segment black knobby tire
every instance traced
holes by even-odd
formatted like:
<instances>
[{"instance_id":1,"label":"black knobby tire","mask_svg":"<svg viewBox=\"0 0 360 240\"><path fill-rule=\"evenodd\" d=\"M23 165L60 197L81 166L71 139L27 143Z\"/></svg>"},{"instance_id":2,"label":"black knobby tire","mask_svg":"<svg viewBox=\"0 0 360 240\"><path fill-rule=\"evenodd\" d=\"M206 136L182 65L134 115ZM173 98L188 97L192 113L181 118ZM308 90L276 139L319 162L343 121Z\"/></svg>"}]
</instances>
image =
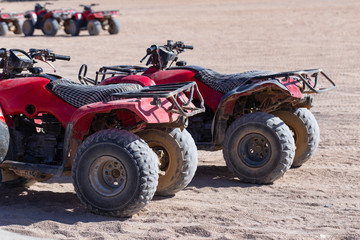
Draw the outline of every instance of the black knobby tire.
<instances>
[{"instance_id":1,"label":"black knobby tire","mask_svg":"<svg viewBox=\"0 0 360 240\"><path fill-rule=\"evenodd\" d=\"M0 36L5 36L8 32L8 24L7 26L6 22L0 22Z\"/></svg>"},{"instance_id":2,"label":"black knobby tire","mask_svg":"<svg viewBox=\"0 0 360 240\"><path fill-rule=\"evenodd\" d=\"M118 20L113 18L110 18L108 21L109 27L108 32L111 34L118 34L120 30L120 24Z\"/></svg>"},{"instance_id":3,"label":"black knobby tire","mask_svg":"<svg viewBox=\"0 0 360 240\"><path fill-rule=\"evenodd\" d=\"M72 168L73 184L76 192L82 203L86 205L89 210L97 214L118 217L129 217L136 213L146 206L151 200L155 193L158 181L158 174L157 157L144 141L132 133L122 130L109 129L100 131L88 137L80 146L76 154Z\"/></svg>"},{"instance_id":4,"label":"black knobby tire","mask_svg":"<svg viewBox=\"0 0 360 240\"><path fill-rule=\"evenodd\" d=\"M304 108L297 109L293 109L288 111L284 110L279 111L272 113L281 119L288 125L293 134L294 139L296 147L295 155L292 167L299 167L311 158L315 152L319 144L320 138L320 130L315 117L308 109Z\"/></svg>"},{"instance_id":5,"label":"black knobby tire","mask_svg":"<svg viewBox=\"0 0 360 240\"><path fill-rule=\"evenodd\" d=\"M32 36L34 32L35 28L35 27L32 20L28 19L24 21L22 28L22 30L25 36Z\"/></svg>"},{"instance_id":6,"label":"black knobby tire","mask_svg":"<svg viewBox=\"0 0 360 240\"><path fill-rule=\"evenodd\" d=\"M55 36L59 28L59 24L57 20L52 18L50 18L46 20L45 21L42 29L44 34L48 36Z\"/></svg>"},{"instance_id":7,"label":"black knobby tire","mask_svg":"<svg viewBox=\"0 0 360 240\"><path fill-rule=\"evenodd\" d=\"M102 27L100 21L96 20L90 20L87 25L87 27L89 34L93 36L95 35L99 35L101 31Z\"/></svg>"},{"instance_id":8,"label":"black knobby tire","mask_svg":"<svg viewBox=\"0 0 360 240\"><path fill-rule=\"evenodd\" d=\"M80 24L78 20L70 20L69 25L69 34L71 34L73 36L78 36L80 32Z\"/></svg>"},{"instance_id":9,"label":"black knobby tire","mask_svg":"<svg viewBox=\"0 0 360 240\"><path fill-rule=\"evenodd\" d=\"M14 33L17 34L22 34L22 30L23 22L20 20L18 19L14 21L14 28L15 26Z\"/></svg>"},{"instance_id":10,"label":"black knobby tire","mask_svg":"<svg viewBox=\"0 0 360 240\"><path fill-rule=\"evenodd\" d=\"M292 164L295 152L295 146L293 137L289 128L281 119L270 114L259 112L244 115L233 122L227 130L223 146L223 152L224 158L229 169L241 180L245 182L261 184L269 184L282 177Z\"/></svg>"},{"instance_id":11,"label":"black knobby tire","mask_svg":"<svg viewBox=\"0 0 360 240\"><path fill-rule=\"evenodd\" d=\"M178 127L173 129L147 129L137 134L154 150L154 151L158 156L160 164L160 168L159 183L157 189L156 194L166 196L172 195L182 190L190 183L194 176L197 168L198 155L196 146L194 140L185 128L182 132Z\"/></svg>"}]
</instances>

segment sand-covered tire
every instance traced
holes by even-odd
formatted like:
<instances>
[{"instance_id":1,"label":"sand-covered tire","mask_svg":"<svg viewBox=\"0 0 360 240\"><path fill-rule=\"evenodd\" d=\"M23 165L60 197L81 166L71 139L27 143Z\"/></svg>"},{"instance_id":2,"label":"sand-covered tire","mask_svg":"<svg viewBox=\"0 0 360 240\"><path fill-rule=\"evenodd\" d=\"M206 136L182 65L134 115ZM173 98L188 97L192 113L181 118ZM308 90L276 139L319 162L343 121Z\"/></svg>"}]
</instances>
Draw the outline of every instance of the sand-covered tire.
<instances>
[{"instance_id":1,"label":"sand-covered tire","mask_svg":"<svg viewBox=\"0 0 360 240\"><path fill-rule=\"evenodd\" d=\"M295 146L292 134L288 126L279 118L271 114L261 112L257 112L244 115L233 122L227 130L223 146L223 152L224 158L228 167L241 181L259 184L269 184L282 177L291 166L292 164L295 152Z\"/></svg>"},{"instance_id":2,"label":"sand-covered tire","mask_svg":"<svg viewBox=\"0 0 360 240\"><path fill-rule=\"evenodd\" d=\"M5 36L8 32L8 25L4 22L0 22L0 36Z\"/></svg>"},{"instance_id":3,"label":"sand-covered tire","mask_svg":"<svg viewBox=\"0 0 360 240\"><path fill-rule=\"evenodd\" d=\"M156 194L166 196L172 195L182 190L190 183L194 176L197 168L198 155L197 148L193 139L185 128L182 132L178 127L173 129L147 129L137 134L153 149L153 151L157 154L160 164L159 183L157 189Z\"/></svg>"},{"instance_id":4,"label":"sand-covered tire","mask_svg":"<svg viewBox=\"0 0 360 240\"><path fill-rule=\"evenodd\" d=\"M120 24L118 20L113 18L110 18L108 21L109 27L108 32L111 34L118 34L120 30Z\"/></svg>"},{"instance_id":5,"label":"sand-covered tire","mask_svg":"<svg viewBox=\"0 0 360 240\"><path fill-rule=\"evenodd\" d=\"M100 21L96 20L90 20L87 25L87 29L90 35L99 35L101 31L102 27Z\"/></svg>"},{"instance_id":6,"label":"sand-covered tire","mask_svg":"<svg viewBox=\"0 0 360 240\"><path fill-rule=\"evenodd\" d=\"M69 25L69 34L71 34L73 36L78 36L80 32L80 24L78 20L70 20Z\"/></svg>"},{"instance_id":7,"label":"sand-covered tire","mask_svg":"<svg viewBox=\"0 0 360 240\"><path fill-rule=\"evenodd\" d=\"M15 23L13 23L15 28L14 31L15 34L22 34L22 30L23 22L20 20L18 19L13 22Z\"/></svg>"},{"instance_id":8,"label":"sand-covered tire","mask_svg":"<svg viewBox=\"0 0 360 240\"><path fill-rule=\"evenodd\" d=\"M155 154L144 141L134 134L123 130L108 129L100 131L88 137L80 146L75 156L72 168L73 185L76 192L82 203L92 212L97 214L118 217L129 217L136 213L146 206L151 200L155 193L158 181L158 172L157 157Z\"/></svg>"},{"instance_id":9,"label":"sand-covered tire","mask_svg":"<svg viewBox=\"0 0 360 240\"><path fill-rule=\"evenodd\" d=\"M52 18L50 18L45 21L42 29L44 34L47 36L55 36L59 28L59 24L57 20Z\"/></svg>"},{"instance_id":10,"label":"sand-covered tire","mask_svg":"<svg viewBox=\"0 0 360 240\"><path fill-rule=\"evenodd\" d=\"M278 117L287 124L292 132L294 139L296 147L295 155L292 167L299 167L311 158L315 152L319 144L320 138L320 130L316 119L312 113L308 109L304 108L300 108L296 109L275 111L273 114Z\"/></svg>"},{"instance_id":11,"label":"sand-covered tire","mask_svg":"<svg viewBox=\"0 0 360 240\"><path fill-rule=\"evenodd\" d=\"M32 36L34 32L35 28L34 24L33 24L32 20L28 19L24 21L22 28L22 30L25 36Z\"/></svg>"}]
</instances>

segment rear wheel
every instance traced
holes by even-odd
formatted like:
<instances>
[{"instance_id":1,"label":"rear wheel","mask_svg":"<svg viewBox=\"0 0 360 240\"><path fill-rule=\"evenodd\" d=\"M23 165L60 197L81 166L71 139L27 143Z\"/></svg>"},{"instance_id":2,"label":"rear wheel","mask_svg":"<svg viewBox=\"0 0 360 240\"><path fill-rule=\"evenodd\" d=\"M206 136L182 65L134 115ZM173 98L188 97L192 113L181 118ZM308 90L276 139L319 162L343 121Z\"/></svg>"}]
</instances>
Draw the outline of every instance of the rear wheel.
<instances>
[{"instance_id":1,"label":"rear wheel","mask_svg":"<svg viewBox=\"0 0 360 240\"><path fill-rule=\"evenodd\" d=\"M294 140L288 127L283 121L273 115L261 112L257 112L244 115L233 122L227 130L223 146L223 152L224 158L229 169L242 181L247 182L261 184L269 184L282 177L292 164L295 152L295 147Z\"/></svg>"},{"instance_id":2,"label":"rear wheel","mask_svg":"<svg viewBox=\"0 0 360 240\"><path fill-rule=\"evenodd\" d=\"M108 30L110 34L118 34L120 30L120 24L118 20L113 18L111 18L108 20L109 28Z\"/></svg>"},{"instance_id":3,"label":"rear wheel","mask_svg":"<svg viewBox=\"0 0 360 240\"><path fill-rule=\"evenodd\" d=\"M75 20L70 20L69 25L69 34L71 34L73 36L78 36L80 32L80 26L79 21Z\"/></svg>"},{"instance_id":4,"label":"rear wheel","mask_svg":"<svg viewBox=\"0 0 360 240\"><path fill-rule=\"evenodd\" d=\"M70 21L70 19L66 19L63 24L65 34L70 34L70 28L69 27L71 19Z\"/></svg>"},{"instance_id":5,"label":"rear wheel","mask_svg":"<svg viewBox=\"0 0 360 240\"><path fill-rule=\"evenodd\" d=\"M14 33L17 34L22 34L22 30L23 22L20 20L18 19L14 21L14 28L15 26Z\"/></svg>"},{"instance_id":6,"label":"rear wheel","mask_svg":"<svg viewBox=\"0 0 360 240\"><path fill-rule=\"evenodd\" d=\"M283 120L289 127L293 134L294 139L296 147L295 155L292 167L299 167L311 158L311 157L315 152L319 144L320 136L320 130L316 120L314 116L308 109L304 108L297 109L293 109L288 111L283 110L275 112L273 114Z\"/></svg>"},{"instance_id":7,"label":"rear wheel","mask_svg":"<svg viewBox=\"0 0 360 240\"><path fill-rule=\"evenodd\" d=\"M150 201L155 193L158 181L158 174L157 157L144 141L137 136L127 131L111 129L100 131L88 137L80 146L76 154L72 170L73 182L76 193L82 202L93 212L97 214L119 217L129 217L136 213L146 206Z\"/></svg>"},{"instance_id":8,"label":"rear wheel","mask_svg":"<svg viewBox=\"0 0 360 240\"><path fill-rule=\"evenodd\" d=\"M0 36L3 36L7 34L8 32L8 25L4 22L0 22Z\"/></svg>"},{"instance_id":9,"label":"rear wheel","mask_svg":"<svg viewBox=\"0 0 360 240\"><path fill-rule=\"evenodd\" d=\"M59 28L59 24L57 20L52 18L50 18L45 21L42 29L45 35L50 36L55 36Z\"/></svg>"},{"instance_id":10,"label":"rear wheel","mask_svg":"<svg viewBox=\"0 0 360 240\"><path fill-rule=\"evenodd\" d=\"M88 31L90 35L99 35L101 31L102 26L101 25L100 21L96 20L92 20L88 22L87 27Z\"/></svg>"},{"instance_id":11,"label":"rear wheel","mask_svg":"<svg viewBox=\"0 0 360 240\"><path fill-rule=\"evenodd\" d=\"M156 193L165 196L172 195L184 189L191 181L195 174L197 167L197 162L198 158L196 145L193 139L186 129L182 131L178 128L173 129L148 129L138 133L139 136L146 141L151 149L157 154L160 164L159 168L160 168L159 182Z\"/></svg>"},{"instance_id":12,"label":"rear wheel","mask_svg":"<svg viewBox=\"0 0 360 240\"><path fill-rule=\"evenodd\" d=\"M24 21L22 28L22 30L25 36L32 36L34 32L35 28L34 24L33 24L32 20L28 19Z\"/></svg>"}]
</instances>

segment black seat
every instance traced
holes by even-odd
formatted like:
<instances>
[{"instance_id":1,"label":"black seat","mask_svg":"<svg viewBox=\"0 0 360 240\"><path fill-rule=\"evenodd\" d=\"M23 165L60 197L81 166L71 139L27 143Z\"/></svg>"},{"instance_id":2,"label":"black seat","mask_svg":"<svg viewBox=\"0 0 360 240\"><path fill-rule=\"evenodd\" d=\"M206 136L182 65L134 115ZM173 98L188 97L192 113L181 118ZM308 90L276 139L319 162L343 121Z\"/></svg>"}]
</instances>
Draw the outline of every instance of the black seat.
<instances>
[{"instance_id":1,"label":"black seat","mask_svg":"<svg viewBox=\"0 0 360 240\"><path fill-rule=\"evenodd\" d=\"M243 85L247 83L251 79L255 77L266 76L274 74L270 71L251 71L235 74L222 74L214 71L210 69L202 69L195 74L195 78L217 91L222 93L226 93L235 88Z\"/></svg>"},{"instance_id":2,"label":"black seat","mask_svg":"<svg viewBox=\"0 0 360 240\"><path fill-rule=\"evenodd\" d=\"M84 85L65 79L59 79L50 82L47 86L47 88L60 98L67 102L75 107L79 108L85 105L97 102L107 102L115 99L111 95L114 93L120 93L140 89L143 87L138 84L125 83L109 85L100 86L88 85Z\"/></svg>"}]
</instances>

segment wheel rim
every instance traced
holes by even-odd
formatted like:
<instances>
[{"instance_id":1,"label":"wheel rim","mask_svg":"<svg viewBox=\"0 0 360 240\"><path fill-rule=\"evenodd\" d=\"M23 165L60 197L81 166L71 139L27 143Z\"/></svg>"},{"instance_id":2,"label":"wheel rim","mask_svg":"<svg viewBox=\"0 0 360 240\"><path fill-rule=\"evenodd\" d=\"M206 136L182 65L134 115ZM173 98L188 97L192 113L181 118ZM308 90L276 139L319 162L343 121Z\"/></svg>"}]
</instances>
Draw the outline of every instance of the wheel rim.
<instances>
[{"instance_id":1,"label":"wheel rim","mask_svg":"<svg viewBox=\"0 0 360 240\"><path fill-rule=\"evenodd\" d=\"M117 195L123 191L126 185L127 181L127 175L126 170L124 166L118 159L111 156L103 156L96 159L92 164L90 168L89 177L91 185L95 191L99 194L103 196L110 197Z\"/></svg>"},{"instance_id":2,"label":"wheel rim","mask_svg":"<svg viewBox=\"0 0 360 240\"><path fill-rule=\"evenodd\" d=\"M251 167L260 167L264 165L270 159L271 151L270 143L269 142L263 135L255 133L254 133L246 135L244 138L243 137L240 141L238 145L238 154L243 163Z\"/></svg>"},{"instance_id":3,"label":"wheel rim","mask_svg":"<svg viewBox=\"0 0 360 240\"><path fill-rule=\"evenodd\" d=\"M170 159L170 157L168 153L164 147L160 146L153 146L151 147L154 152L155 152L158 157L160 165L159 164L160 174L165 174L165 173L169 167Z\"/></svg>"},{"instance_id":4,"label":"wheel rim","mask_svg":"<svg viewBox=\"0 0 360 240\"><path fill-rule=\"evenodd\" d=\"M50 23L46 23L45 25L45 29L47 32L51 32L52 31L52 27Z\"/></svg>"}]
</instances>

